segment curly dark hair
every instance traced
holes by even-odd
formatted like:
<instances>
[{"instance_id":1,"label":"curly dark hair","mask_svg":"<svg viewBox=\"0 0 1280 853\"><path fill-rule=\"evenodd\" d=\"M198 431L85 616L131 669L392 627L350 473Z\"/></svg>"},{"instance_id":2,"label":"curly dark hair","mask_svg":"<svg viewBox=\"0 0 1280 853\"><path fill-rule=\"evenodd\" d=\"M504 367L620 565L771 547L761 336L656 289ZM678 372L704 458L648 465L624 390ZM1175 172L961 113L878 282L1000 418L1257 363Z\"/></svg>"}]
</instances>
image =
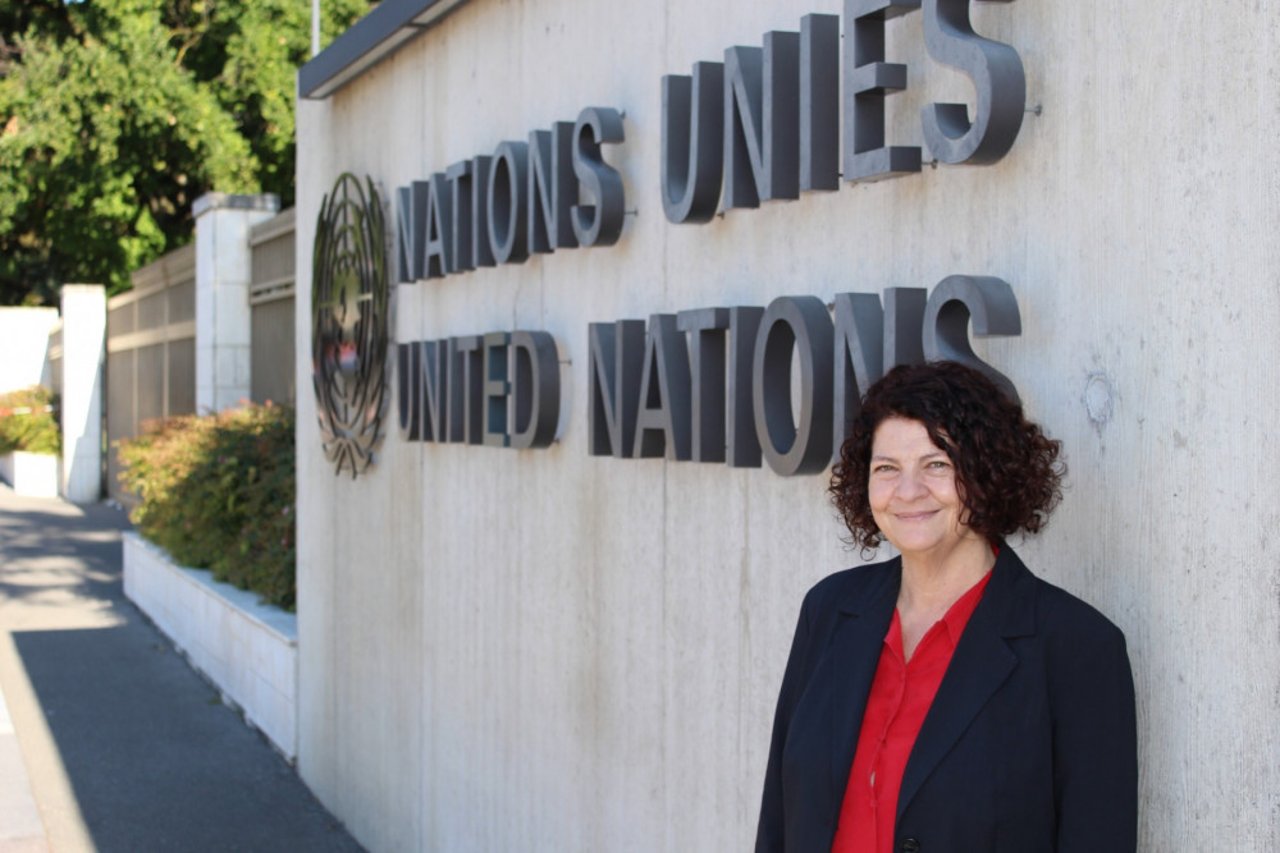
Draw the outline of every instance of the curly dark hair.
<instances>
[{"instance_id":1,"label":"curly dark hair","mask_svg":"<svg viewBox=\"0 0 1280 853\"><path fill-rule=\"evenodd\" d=\"M832 474L829 493L857 545L866 553L876 549L884 538L873 517L868 496L869 471L874 433L883 420L898 417L923 423L933 444L946 453L955 467L957 492L965 508L967 525L993 543L1019 530L1035 534L1043 528L1062 496L1061 485L1066 466L1059 460L1061 442L1048 438L1039 426L1025 418L1021 407L982 372L956 362L942 361L895 367L867 391Z\"/></svg>"}]
</instances>

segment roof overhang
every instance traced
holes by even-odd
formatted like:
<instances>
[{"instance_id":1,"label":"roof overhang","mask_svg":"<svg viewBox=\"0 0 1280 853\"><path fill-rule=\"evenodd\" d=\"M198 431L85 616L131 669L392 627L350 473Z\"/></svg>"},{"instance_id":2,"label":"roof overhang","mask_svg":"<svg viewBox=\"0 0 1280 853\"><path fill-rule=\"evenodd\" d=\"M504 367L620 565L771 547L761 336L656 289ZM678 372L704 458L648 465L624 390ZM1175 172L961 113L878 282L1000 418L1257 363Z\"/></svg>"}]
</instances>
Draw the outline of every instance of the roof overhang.
<instances>
[{"instance_id":1,"label":"roof overhang","mask_svg":"<svg viewBox=\"0 0 1280 853\"><path fill-rule=\"evenodd\" d=\"M374 10L358 21L328 47L299 69L299 97L311 99L324 99L371 68L423 32L438 23L467 0L383 0Z\"/></svg>"}]
</instances>

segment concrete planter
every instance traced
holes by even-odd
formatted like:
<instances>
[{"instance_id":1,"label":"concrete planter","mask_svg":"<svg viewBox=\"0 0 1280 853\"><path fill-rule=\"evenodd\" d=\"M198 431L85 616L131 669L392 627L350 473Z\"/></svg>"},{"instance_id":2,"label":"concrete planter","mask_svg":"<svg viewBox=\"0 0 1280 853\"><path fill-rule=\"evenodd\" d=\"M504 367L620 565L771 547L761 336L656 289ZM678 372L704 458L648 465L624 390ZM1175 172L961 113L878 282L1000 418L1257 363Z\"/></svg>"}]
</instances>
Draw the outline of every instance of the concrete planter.
<instances>
[{"instance_id":1,"label":"concrete planter","mask_svg":"<svg viewBox=\"0 0 1280 853\"><path fill-rule=\"evenodd\" d=\"M174 565L165 552L133 532L123 533L125 594L188 656L191 663L219 687L225 698L241 708L249 722L263 732L291 762L296 758L297 640L296 616L258 602L257 595L214 580L210 572Z\"/></svg>"},{"instance_id":2,"label":"concrete planter","mask_svg":"<svg viewBox=\"0 0 1280 853\"><path fill-rule=\"evenodd\" d=\"M59 493L59 456L33 453L22 451L14 451L0 457L0 478L10 485L17 494L34 497L57 497Z\"/></svg>"}]
</instances>

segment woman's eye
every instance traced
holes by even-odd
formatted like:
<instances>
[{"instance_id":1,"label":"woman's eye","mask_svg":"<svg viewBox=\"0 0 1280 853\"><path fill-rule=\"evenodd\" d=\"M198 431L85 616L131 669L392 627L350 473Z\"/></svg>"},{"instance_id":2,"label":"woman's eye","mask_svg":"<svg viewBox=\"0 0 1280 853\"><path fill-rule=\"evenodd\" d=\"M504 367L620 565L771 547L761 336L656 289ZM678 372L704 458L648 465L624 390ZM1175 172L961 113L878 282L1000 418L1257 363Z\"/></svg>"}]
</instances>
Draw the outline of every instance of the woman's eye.
<instances>
[{"instance_id":1,"label":"woman's eye","mask_svg":"<svg viewBox=\"0 0 1280 853\"><path fill-rule=\"evenodd\" d=\"M935 460L928 463L928 468L937 470L947 468L950 466L947 462L940 460Z\"/></svg>"}]
</instances>

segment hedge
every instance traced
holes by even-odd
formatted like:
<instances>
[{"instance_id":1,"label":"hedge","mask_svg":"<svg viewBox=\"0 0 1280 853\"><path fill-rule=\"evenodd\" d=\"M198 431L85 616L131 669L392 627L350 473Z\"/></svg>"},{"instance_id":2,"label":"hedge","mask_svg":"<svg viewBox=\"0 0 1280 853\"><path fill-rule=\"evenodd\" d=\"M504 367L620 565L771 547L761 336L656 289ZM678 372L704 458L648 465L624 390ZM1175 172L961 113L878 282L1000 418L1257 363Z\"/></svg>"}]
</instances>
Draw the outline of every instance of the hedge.
<instances>
[{"instance_id":1,"label":"hedge","mask_svg":"<svg viewBox=\"0 0 1280 853\"><path fill-rule=\"evenodd\" d=\"M151 541L163 547L176 562L190 567L211 569L215 578L255 592L266 602L292 611L296 600L295 565L295 479L294 412L290 409L269 404L248 406L214 415L179 417L148 426L140 437L117 443L121 485L140 500L129 516L137 529Z\"/></svg>"},{"instance_id":2,"label":"hedge","mask_svg":"<svg viewBox=\"0 0 1280 853\"><path fill-rule=\"evenodd\" d=\"M41 386L35 386L0 395L0 455L18 451L55 455L60 452L60 430L54 415L55 399L51 391Z\"/></svg>"}]
</instances>

